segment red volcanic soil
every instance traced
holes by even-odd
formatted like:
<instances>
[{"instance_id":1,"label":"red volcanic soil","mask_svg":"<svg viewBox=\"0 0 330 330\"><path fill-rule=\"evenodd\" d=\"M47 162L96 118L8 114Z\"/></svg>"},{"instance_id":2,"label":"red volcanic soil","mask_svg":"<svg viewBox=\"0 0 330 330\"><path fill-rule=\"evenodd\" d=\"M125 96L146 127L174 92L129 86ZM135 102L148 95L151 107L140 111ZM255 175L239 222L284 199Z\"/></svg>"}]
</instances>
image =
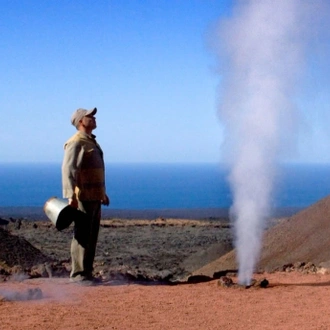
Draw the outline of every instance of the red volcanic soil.
<instances>
[{"instance_id":1,"label":"red volcanic soil","mask_svg":"<svg viewBox=\"0 0 330 330\"><path fill-rule=\"evenodd\" d=\"M282 221L265 233L257 274L252 277L257 280L267 279L269 285L265 288L256 285L249 288L237 286L225 287L220 285L216 275L223 271L237 284L235 272L227 272L236 269L235 252L230 245L231 239L230 228L225 222L209 221L199 222L179 220L171 221L164 219L154 221L120 222L112 221L104 222L100 235L100 241L96 263L96 275L103 275L103 282L96 286L85 286L70 282L65 271L62 277L57 277L53 268L45 272L46 276L19 281L21 274L16 272L17 265L30 270L31 277L31 267L38 259L45 265L52 265L50 257L66 267L70 232L57 233L47 224L27 223L20 230L12 229L10 237L3 230L0 242L0 270L12 274L8 279L4 275L0 287L0 328L8 330L15 329L78 329L82 330L99 329L190 329L252 330L297 329L330 329L330 318L328 312L330 304L330 248L330 196L308 208ZM123 265L130 275L149 274L149 278L164 278L169 275L208 280L207 282L191 283L191 281L176 283L128 281L124 276L121 281L110 276L115 271L122 271Z\"/></svg>"},{"instance_id":2,"label":"red volcanic soil","mask_svg":"<svg viewBox=\"0 0 330 330\"><path fill-rule=\"evenodd\" d=\"M269 284L267 288L254 287L248 288L226 288L217 285L217 280L199 284L160 285L148 285L113 282L97 286L80 286L62 278L26 280L22 282L0 282L0 295L7 296L0 303L0 319L1 329L12 330L45 329L49 330L68 329L88 330L93 329L150 329L154 330L179 329L195 330L206 329L264 330L285 329L330 329L329 311L330 299L330 275L276 272L272 274L255 275L256 279L268 278ZM42 291L42 297L34 300L18 300L30 289L37 289Z\"/></svg>"}]
</instances>

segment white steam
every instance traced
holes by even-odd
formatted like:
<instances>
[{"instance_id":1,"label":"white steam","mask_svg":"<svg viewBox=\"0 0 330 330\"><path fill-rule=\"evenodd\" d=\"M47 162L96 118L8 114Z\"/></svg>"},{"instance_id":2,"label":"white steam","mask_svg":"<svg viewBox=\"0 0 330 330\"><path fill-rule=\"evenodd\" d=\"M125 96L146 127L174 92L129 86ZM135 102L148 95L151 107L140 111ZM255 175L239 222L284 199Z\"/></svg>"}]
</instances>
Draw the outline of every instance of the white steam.
<instances>
[{"instance_id":1,"label":"white steam","mask_svg":"<svg viewBox=\"0 0 330 330\"><path fill-rule=\"evenodd\" d=\"M221 101L219 114L225 129L224 154L230 166L230 174L229 179L233 195L231 214L235 222L237 259L239 266L239 275L238 280L240 284L249 285L259 257L265 220L269 217L275 177L277 170L277 163L290 146L289 153L293 150L296 127L295 123L298 113L294 102L307 60L306 51L312 36L311 26L322 14L322 1L294 0L247 0L236 2L232 16L225 21L220 22L217 32L217 45L221 66L222 79Z\"/></svg>"}]
</instances>

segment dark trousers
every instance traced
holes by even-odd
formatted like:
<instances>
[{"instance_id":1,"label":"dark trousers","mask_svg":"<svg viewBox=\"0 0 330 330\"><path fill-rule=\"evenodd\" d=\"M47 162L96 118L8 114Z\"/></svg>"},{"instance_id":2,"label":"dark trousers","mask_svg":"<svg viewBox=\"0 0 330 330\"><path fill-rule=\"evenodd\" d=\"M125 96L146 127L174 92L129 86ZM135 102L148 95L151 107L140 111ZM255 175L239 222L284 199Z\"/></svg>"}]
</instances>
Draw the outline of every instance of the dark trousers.
<instances>
[{"instance_id":1,"label":"dark trousers","mask_svg":"<svg viewBox=\"0 0 330 330\"><path fill-rule=\"evenodd\" d=\"M86 214L86 217L75 221L73 238L71 244L71 250L72 268L70 276L73 277L77 275L89 276L92 275L94 258L95 256L97 242L100 224L101 214L101 201L79 201L78 208Z\"/></svg>"}]
</instances>

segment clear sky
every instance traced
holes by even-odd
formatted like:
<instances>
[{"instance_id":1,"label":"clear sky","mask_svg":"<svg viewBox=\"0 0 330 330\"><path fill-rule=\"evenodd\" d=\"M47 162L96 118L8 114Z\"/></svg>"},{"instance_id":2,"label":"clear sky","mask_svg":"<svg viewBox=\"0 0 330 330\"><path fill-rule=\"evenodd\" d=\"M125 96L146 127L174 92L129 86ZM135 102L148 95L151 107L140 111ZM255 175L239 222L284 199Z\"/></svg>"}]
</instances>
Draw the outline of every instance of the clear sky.
<instances>
[{"instance_id":1,"label":"clear sky","mask_svg":"<svg viewBox=\"0 0 330 330\"><path fill-rule=\"evenodd\" d=\"M94 132L104 151L106 162L221 162L221 145L223 138L223 126L217 115L218 92L221 76L217 71L216 57L210 46L210 41L216 21L231 15L233 4L232 0L115 0L11 1L3 0L1 4L0 40L1 56L0 67L2 81L0 91L2 112L0 137L1 145L0 162L61 162L63 154L63 144L76 130L70 123L71 114L78 108L98 108L97 119L98 127ZM330 161L330 150L326 132L309 127L301 140L301 154L297 154L297 160ZM328 101L329 97L324 93L323 100ZM321 97L317 102L324 106ZM315 109L313 117L319 117Z\"/></svg>"}]
</instances>

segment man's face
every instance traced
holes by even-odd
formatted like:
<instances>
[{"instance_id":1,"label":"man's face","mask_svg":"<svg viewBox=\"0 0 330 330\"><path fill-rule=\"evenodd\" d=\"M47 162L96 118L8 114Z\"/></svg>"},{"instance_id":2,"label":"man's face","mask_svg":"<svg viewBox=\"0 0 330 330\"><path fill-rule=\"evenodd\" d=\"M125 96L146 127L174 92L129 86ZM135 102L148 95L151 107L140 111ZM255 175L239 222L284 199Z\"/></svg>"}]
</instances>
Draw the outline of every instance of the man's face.
<instances>
[{"instance_id":1,"label":"man's face","mask_svg":"<svg viewBox=\"0 0 330 330\"><path fill-rule=\"evenodd\" d=\"M82 125L86 128L90 130L92 130L96 128L97 127L96 123L96 119L94 115L88 115L84 117L83 117L81 121L82 121Z\"/></svg>"}]
</instances>

